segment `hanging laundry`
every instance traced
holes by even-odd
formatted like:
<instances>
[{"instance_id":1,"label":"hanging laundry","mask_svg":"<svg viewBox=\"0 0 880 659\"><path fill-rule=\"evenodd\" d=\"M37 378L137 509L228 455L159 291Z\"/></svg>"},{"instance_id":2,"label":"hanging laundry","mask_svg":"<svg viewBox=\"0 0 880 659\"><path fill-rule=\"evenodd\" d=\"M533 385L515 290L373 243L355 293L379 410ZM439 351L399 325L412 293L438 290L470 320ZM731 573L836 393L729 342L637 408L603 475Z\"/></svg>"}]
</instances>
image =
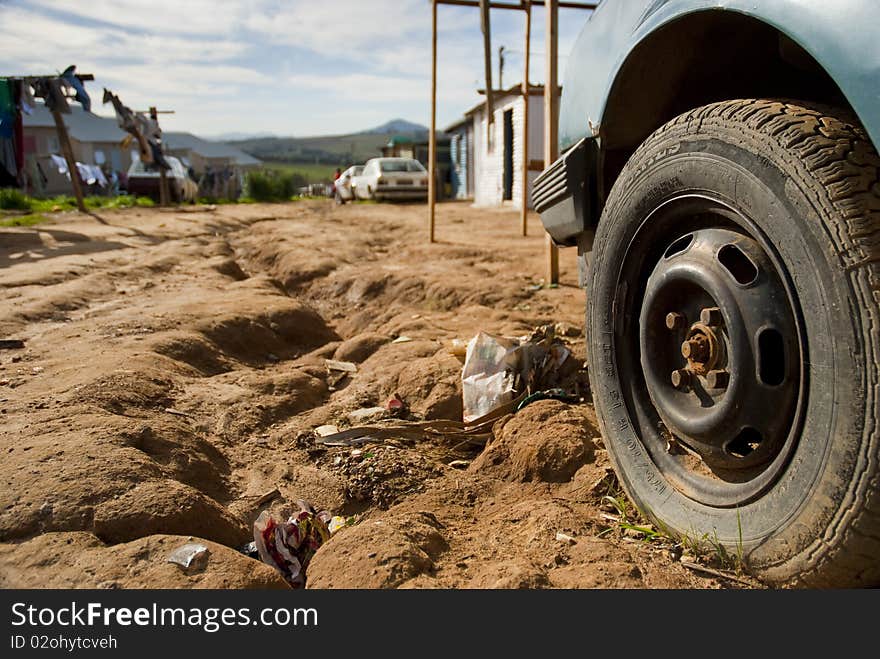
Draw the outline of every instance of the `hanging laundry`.
<instances>
[{"instance_id":1,"label":"hanging laundry","mask_svg":"<svg viewBox=\"0 0 880 659\"><path fill-rule=\"evenodd\" d=\"M64 70L60 77L64 81L76 91L75 98L82 106L85 112L90 112L91 104L91 100L81 80L76 76L75 69L75 65L71 65Z\"/></svg>"},{"instance_id":2,"label":"hanging laundry","mask_svg":"<svg viewBox=\"0 0 880 659\"><path fill-rule=\"evenodd\" d=\"M70 115L71 111L67 99L63 92L63 85L60 79L54 78L44 77L35 79L33 82L34 95L45 100L46 107L52 112L57 112Z\"/></svg>"},{"instance_id":3,"label":"hanging laundry","mask_svg":"<svg viewBox=\"0 0 880 659\"><path fill-rule=\"evenodd\" d=\"M145 134L147 128L146 119L143 114L136 114L128 107L123 104L117 95L104 88L103 103L112 102L119 127L137 139L140 159L146 164L150 164L154 161L153 152Z\"/></svg>"},{"instance_id":4,"label":"hanging laundry","mask_svg":"<svg viewBox=\"0 0 880 659\"><path fill-rule=\"evenodd\" d=\"M68 167L66 159L57 155L53 154L49 156L52 163L60 174L64 174L69 175Z\"/></svg>"},{"instance_id":5,"label":"hanging laundry","mask_svg":"<svg viewBox=\"0 0 880 659\"><path fill-rule=\"evenodd\" d=\"M31 89L32 84L33 84L31 79L26 79L21 82L21 89L20 108L23 113L30 115L33 113L36 106L36 102Z\"/></svg>"},{"instance_id":6,"label":"hanging laundry","mask_svg":"<svg viewBox=\"0 0 880 659\"><path fill-rule=\"evenodd\" d=\"M21 111L24 85L23 81L19 79L14 81L13 90L13 96L16 113L15 111L14 133L13 138L14 144L16 165L19 175L19 179L22 185L25 181L24 134L23 119L23 115Z\"/></svg>"},{"instance_id":7,"label":"hanging laundry","mask_svg":"<svg viewBox=\"0 0 880 659\"><path fill-rule=\"evenodd\" d=\"M14 134L14 128L17 112L14 97L13 81L5 78L0 78L0 138L12 138Z\"/></svg>"}]
</instances>

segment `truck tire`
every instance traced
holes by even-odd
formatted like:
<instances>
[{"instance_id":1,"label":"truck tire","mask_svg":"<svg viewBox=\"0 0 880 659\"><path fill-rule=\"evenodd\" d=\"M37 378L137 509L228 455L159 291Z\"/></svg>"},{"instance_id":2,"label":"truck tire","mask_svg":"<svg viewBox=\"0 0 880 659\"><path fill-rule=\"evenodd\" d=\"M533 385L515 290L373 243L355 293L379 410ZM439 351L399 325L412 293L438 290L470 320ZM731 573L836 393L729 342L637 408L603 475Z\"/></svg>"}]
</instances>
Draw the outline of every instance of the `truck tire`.
<instances>
[{"instance_id":1,"label":"truck tire","mask_svg":"<svg viewBox=\"0 0 880 659\"><path fill-rule=\"evenodd\" d=\"M713 103L677 117L651 135L630 158L609 194L588 260L586 331L592 387L601 428L622 486L642 511L672 535L723 548L766 583L807 587L851 587L880 585L880 435L878 431L880 340L880 159L863 128L844 111L806 104L754 99Z\"/></svg>"}]
</instances>

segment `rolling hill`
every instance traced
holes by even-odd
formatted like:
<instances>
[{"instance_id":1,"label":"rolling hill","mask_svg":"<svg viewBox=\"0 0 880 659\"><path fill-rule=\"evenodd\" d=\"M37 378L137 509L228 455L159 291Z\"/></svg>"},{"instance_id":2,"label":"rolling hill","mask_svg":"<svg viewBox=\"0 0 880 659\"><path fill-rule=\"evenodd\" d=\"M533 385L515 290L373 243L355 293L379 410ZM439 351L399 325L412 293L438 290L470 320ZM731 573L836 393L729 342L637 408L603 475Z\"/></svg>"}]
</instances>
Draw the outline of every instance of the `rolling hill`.
<instances>
[{"instance_id":1,"label":"rolling hill","mask_svg":"<svg viewBox=\"0 0 880 659\"><path fill-rule=\"evenodd\" d=\"M249 154L264 161L291 163L308 163L330 165L342 167L363 162L370 158L380 155L380 148L395 136L402 136L414 139L425 139L427 135L427 128L401 119L396 119L380 126L369 130L351 134L309 137L262 137L228 142Z\"/></svg>"}]
</instances>

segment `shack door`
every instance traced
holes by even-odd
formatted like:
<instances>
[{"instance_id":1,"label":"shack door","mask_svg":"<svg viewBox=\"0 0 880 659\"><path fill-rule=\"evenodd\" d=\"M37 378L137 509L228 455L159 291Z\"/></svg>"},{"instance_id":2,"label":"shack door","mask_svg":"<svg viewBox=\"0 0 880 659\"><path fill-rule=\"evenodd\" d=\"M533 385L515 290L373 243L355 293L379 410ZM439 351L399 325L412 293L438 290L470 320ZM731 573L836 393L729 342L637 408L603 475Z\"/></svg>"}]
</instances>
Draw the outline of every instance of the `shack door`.
<instances>
[{"instance_id":1,"label":"shack door","mask_svg":"<svg viewBox=\"0 0 880 659\"><path fill-rule=\"evenodd\" d=\"M503 200L512 200L513 196L513 178L514 174L513 169L513 141L513 109L504 112L504 153L503 186Z\"/></svg>"}]
</instances>

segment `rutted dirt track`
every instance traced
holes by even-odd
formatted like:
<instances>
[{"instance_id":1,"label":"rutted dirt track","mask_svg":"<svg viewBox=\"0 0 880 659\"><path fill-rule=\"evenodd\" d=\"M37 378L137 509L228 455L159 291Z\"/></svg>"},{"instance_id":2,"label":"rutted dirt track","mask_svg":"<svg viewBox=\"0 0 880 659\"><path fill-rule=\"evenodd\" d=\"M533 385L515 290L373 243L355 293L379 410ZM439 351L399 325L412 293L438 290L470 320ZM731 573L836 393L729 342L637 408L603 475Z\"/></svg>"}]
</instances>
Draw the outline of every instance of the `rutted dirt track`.
<instances>
[{"instance_id":1,"label":"rutted dirt track","mask_svg":"<svg viewBox=\"0 0 880 659\"><path fill-rule=\"evenodd\" d=\"M306 572L309 588L447 587L716 588L732 584L686 570L667 546L624 534L609 518L602 496L614 491L614 481L590 405L541 400L499 423L485 452L434 442L389 441L358 450L316 447L312 430L323 424L348 425L348 413L400 394L414 419L461 418L461 364L446 348L453 338L468 339L478 331L517 337L544 323L582 324L583 304L573 250L562 251L562 284L558 289L536 288L543 272L543 236L534 218L529 239L518 238L518 213L447 204L438 208L438 244L427 245L424 206L335 205L319 201L290 204L108 212L98 217L70 214L50 225L0 231L0 338L26 338L26 350L0 350L0 587L288 587L274 569L236 551L251 538L251 523L265 506L281 512L299 499L353 520L321 548ZM206 540L211 554L204 569L185 571L166 558L190 537ZM324 366L327 358L356 362L359 372L343 380ZM584 360L583 338L573 337L574 358ZM448 464L461 458L475 460L465 470ZM267 503L260 498L277 487L281 494Z\"/></svg>"}]
</instances>

